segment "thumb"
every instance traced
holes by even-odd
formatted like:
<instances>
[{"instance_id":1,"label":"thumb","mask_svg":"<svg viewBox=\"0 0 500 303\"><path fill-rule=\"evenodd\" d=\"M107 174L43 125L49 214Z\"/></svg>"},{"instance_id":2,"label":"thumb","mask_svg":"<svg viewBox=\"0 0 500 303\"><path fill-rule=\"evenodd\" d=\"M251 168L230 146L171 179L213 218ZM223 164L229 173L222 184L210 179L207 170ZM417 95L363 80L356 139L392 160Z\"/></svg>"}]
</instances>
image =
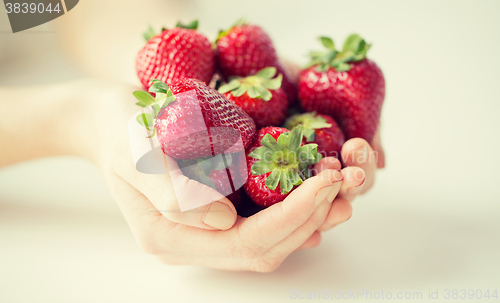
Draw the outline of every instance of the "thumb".
<instances>
[{"instance_id":1,"label":"thumb","mask_svg":"<svg viewBox=\"0 0 500 303\"><path fill-rule=\"evenodd\" d=\"M237 214L232 202L223 195L212 188L189 178L183 175L175 160L163 154L164 160L168 173L163 175L156 175L144 174L137 172L134 179L135 186L145 195L162 215L172 222L210 230L226 230L231 228L237 220Z\"/></svg>"}]
</instances>

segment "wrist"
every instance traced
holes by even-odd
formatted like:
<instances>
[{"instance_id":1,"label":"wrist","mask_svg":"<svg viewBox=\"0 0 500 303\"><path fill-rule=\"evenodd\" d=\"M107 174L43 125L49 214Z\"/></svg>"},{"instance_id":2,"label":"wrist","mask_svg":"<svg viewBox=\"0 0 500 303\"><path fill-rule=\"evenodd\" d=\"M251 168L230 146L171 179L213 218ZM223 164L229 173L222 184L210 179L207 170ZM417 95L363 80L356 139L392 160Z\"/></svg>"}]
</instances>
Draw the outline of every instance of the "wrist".
<instances>
[{"instance_id":1,"label":"wrist","mask_svg":"<svg viewBox=\"0 0 500 303\"><path fill-rule=\"evenodd\" d=\"M84 128L85 120L91 115L90 106L86 101L85 92L92 88L91 80L80 80L68 83L42 86L19 87L5 87L0 89L0 144L2 148L0 152L0 166L37 158L61 155L74 155L88 157L92 156L91 129Z\"/></svg>"}]
</instances>

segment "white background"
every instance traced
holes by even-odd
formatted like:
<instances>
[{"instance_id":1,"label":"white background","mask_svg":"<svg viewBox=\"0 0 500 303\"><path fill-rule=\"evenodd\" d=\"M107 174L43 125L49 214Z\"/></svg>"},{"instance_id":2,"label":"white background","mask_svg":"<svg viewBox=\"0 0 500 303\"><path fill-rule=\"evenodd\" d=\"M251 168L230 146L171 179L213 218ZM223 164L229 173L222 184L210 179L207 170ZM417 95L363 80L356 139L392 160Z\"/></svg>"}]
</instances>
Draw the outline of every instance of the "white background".
<instances>
[{"instance_id":1,"label":"white background","mask_svg":"<svg viewBox=\"0 0 500 303\"><path fill-rule=\"evenodd\" d=\"M387 156L387 167L378 173L375 188L355 201L353 217L346 223L323 235L323 243L317 248L293 254L276 272L270 274L234 273L191 267L165 266L139 251L126 224L114 203L98 170L84 160L69 158L46 159L0 169L0 302L7 302L213 302L284 302L290 299L292 289L303 292L319 292L326 289L336 292L355 292L362 289L375 293L422 292L425 300L429 292L439 290L439 301L452 302L461 300L444 300L445 289L480 289L500 292L500 195L498 190L500 110L500 21L500 1L354 1L196 1L196 8L190 17L199 17L202 29L211 34L243 15L267 30L281 55L301 64L305 63L307 50L320 47L315 36L330 35L339 45L348 34L357 32L374 44L368 55L382 67L386 79L387 91L382 120L382 138ZM45 83L78 76L55 49L54 33L11 36L0 34L0 84ZM24 45L38 45L38 52L18 61L12 59L13 49ZM460 302L500 302L491 298L466 300ZM371 301L361 297L337 301ZM0 25L9 24L0 12Z\"/></svg>"}]
</instances>

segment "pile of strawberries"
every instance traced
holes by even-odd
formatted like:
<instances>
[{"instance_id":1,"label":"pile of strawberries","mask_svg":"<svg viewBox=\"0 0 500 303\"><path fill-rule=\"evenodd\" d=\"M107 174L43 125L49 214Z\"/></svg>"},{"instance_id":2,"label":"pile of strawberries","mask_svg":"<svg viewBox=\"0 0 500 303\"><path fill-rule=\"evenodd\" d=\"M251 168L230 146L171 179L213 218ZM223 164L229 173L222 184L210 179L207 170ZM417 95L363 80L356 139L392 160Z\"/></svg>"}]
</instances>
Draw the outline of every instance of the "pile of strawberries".
<instances>
[{"instance_id":1,"label":"pile of strawberries","mask_svg":"<svg viewBox=\"0 0 500 303\"><path fill-rule=\"evenodd\" d=\"M136 118L149 132L150 137L156 136L165 154L176 159L182 172L190 178L216 189L237 205L242 196L248 197L259 206L266 207L284 200L286 196L312 174L311 167L323 157L332 156L339 158L342 144L350 138L359 137L371 142L377 129L385 93L385 82L382 72L374 62L365 57L370 46L359 35L353 34L347 38L341 50L337 50L331 38L319 37L326 50L310 52L311 61L300 73L298 81L294 81L280 63L271 39L259 26L247 24L240 21L228 30L221 31L213 44L197 30L198 23L194 21L186 25L179 23L172 29L164 29L157 35L150 29L145 35L147 42L137 56L136 66L138 77L148 92L138 90L133 94L147 111Z\"/></svg>"}]
</instances>

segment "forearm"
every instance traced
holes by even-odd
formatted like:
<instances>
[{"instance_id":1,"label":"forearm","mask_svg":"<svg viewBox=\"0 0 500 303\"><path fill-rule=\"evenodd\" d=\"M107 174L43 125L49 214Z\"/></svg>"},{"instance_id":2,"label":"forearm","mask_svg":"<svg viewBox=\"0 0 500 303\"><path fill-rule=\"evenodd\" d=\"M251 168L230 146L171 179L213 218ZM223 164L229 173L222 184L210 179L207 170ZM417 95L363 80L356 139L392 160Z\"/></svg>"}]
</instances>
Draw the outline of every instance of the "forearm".
<instances>
[{"instance_id":1,"label":"forearm","mask_svg":"<svg viewBox=\"0 0 500 303\"><path fill-rule=\"evenodd\" d=\"M0 88L0 166L7 165L36 158L60 155L76 155L91 158L96 147L96 141L92 139L95 126L92 122L91 105L85 102L87 92L91 87L93 82L84 80L61 84L29 87L21 86Z\"/></svg>"}]
</instances>

